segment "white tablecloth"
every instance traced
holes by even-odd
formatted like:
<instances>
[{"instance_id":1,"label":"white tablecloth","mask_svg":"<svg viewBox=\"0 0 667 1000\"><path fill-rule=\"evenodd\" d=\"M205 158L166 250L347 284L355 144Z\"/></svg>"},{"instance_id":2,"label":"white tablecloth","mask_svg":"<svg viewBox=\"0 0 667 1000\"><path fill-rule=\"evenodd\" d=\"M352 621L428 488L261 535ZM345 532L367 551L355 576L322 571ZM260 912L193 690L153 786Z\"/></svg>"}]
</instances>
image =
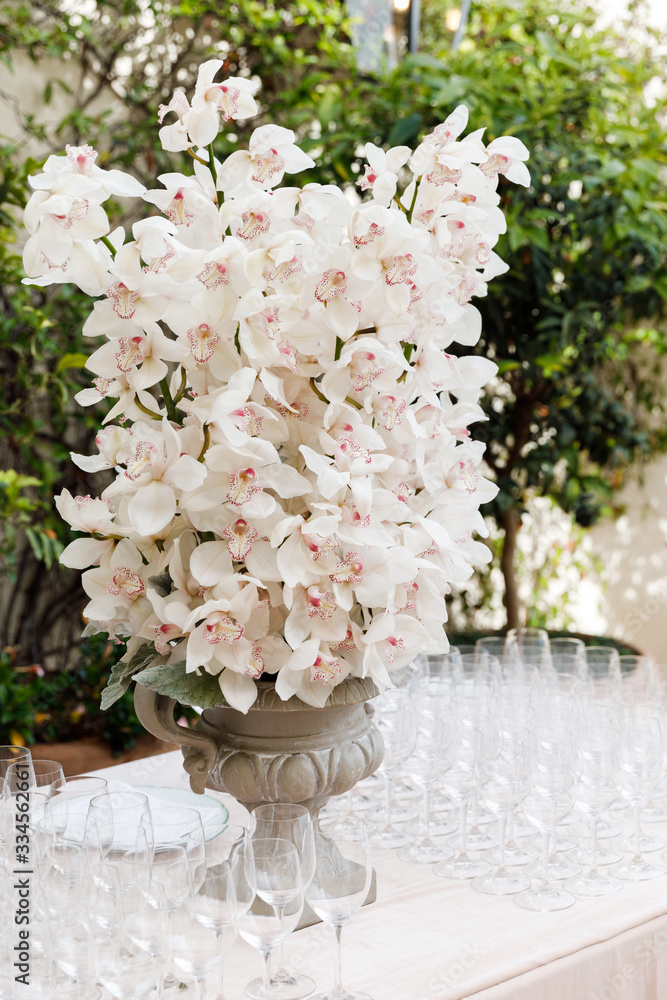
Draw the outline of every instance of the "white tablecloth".
<instances>
[{"instance_id":1,"label":"white tablecloth","mask_svg":"<svg viewBox=\"0 0 667 1000\"><path fill-rule=\"evenodd\" d=\"M430 867L404 863L393 851L374 854L378 888L378 900L357 913L343 930L343 981L348 988L366 992L375 1000L630 1000L667 1000L667 877L628 886L619 893L594 900L578 900L574 906L558 913L532 913L518 908L510 897L496 898L477 894L468 884L437 878ZM290 967L309 973L322 991L332 985L332 931L320 924L294 933L285 946ZM188 787L178 751L94 772L139 785ZM225 961L225 1000L242 1000L245 983L262 971L260 957L245 941L237 940ZM245 809L228 796L209 793L225 801L232 822L242 822Z\"/></svg>"}]
</instances>

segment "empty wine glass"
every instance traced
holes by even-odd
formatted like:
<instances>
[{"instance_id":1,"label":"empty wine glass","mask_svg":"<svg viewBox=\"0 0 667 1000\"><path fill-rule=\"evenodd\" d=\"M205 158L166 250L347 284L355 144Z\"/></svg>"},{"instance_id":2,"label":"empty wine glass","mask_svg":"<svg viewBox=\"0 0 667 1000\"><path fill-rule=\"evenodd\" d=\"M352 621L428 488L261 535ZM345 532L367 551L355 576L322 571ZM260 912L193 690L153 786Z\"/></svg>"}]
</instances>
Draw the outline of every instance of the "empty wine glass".
<instances>
[{"instance_id":1,"label":"empty wine glass","mask_svg":"<svg viewBox=\"0 0 667 1000\"><path fill-rule=\"evenodd\" d=\"M441 775L441 784L453 799L458 802L460 811L459 832L460 840L458 853L453 859L439 862L434 868L435 874L445 878L466 879L487 874L491 869L491 865L483 860L475 860L469 856L467 842L467 816L469 805L475 790L479 763L490 753L490 743L488 734L471 726L459 724L455 728L454 743L454 759L452 765Z\"/></svg>"},{"instance_id":2,"label":"empty wine glass","mask_svg":"<svg viewBox=\"0 0 667 1000\"><path fill-rule=\"evenodd\" d=\"M11 792L15 792L17 779L22 790L32 792L40 791L50 797L54 788L61 787L65 780L62 765L57 762L49 760L34 760L31 756L12 763L7 766L6 776ZM28 788L23 787L28 783Z\"/></svg>"},{"instance_id":3,"label":"empty wine glass","mask_svg":"<svg viewBox=\"0 0 667 1000\"><path fill-rule=\"evenodd\" d=\"M564 881L564 887L576 895L586 897L603 895L620 890L623 884L620 879L601 872L597 869L598 849L598 826L602 810L609 807L618 797L617 779L619 764L621 732L613 727L597 726L584 726L576 733L579 762L579 778L575 792L575 799L578 809L590 819L591 834L590 865L587 870Z\"/></svg>"},{"instance_id":4,"label":"empty wine glass","mask_svg":"<svg viewBox=\"0 0 667 1000\"><path fill-rule=\"evenodd\" d=\"M137 826L143 826L152 841L152 820L148 797L142 793L130 791L115 791L93 797L90 802L87 815L87 826L94 822L102 856L121 854L135 845L137 837Z\"/></svg>"},{"instance_id":5,"label":"empty wine glass","mask_svg":"<svg viewBox=\"0 0 667 1000\"><path fill-rule=\"evenodd\" d=\"M620 685L621 672L619 652L614 646L586 646L583 653L586 664L586 674L593 682L602 681Z\"/></svg>"},{"instance_id":6,"label":"empty wine glass","mask_svg":"<svg viewBox=\"0 0 667 1000\"><path fill-rule=\"evenodd\" d=\"M142 1000L154 991L158 974L155 961L150 953L137 947L126 934L121 934L118 940L110 938L100 949L98 980L116 1000Z\"/></svg>"},{"instance_id":7,"label":"empty wine glass","mask_svg":"<svg viewBox=\"0 0 667 1000\"><path fill-rule=\"evenodd\" d=\"M455 743L454 728L441 720L442 701L439 687L434 692L430 684L425 689L422 685L416 689L414 699L416 733L414 747L405 762L405 769L412 780L422 789L423 805L421 820L416 840L410 845L402 848L399 852L400 858L411 863L427 864L449 859L453 854L451 849L436 844L431 837L431 802L434 785L439 775L453 764Z\"/></svg>"},{"instance_id":8,"label":"empty wine glass","mask_svg":"<svg viewBox=\"0 0 667 1000\"><path fill-rule=\"evenodd\" d=\"M7 768L14 763L19 763L25 760L30 760L32 757L31 751L25 747L9 745L0 745L0 778L5 779Z\"/></svg>"},{"instance_id":9,"label":"empty wine glass","mask_svg":"<svg viewBox=\"0 0 667 1000\"><path fill-rule=\"evenodd\" d=\"M315 834L315 872L306 892L307 901L316 915L333 929L335 936L334 984L331 990L317 995L311 1000L371 1000L366 993L348 991L342 986L341 963L341 928L366 901L370 887L371 869L370 849L365 824L357 818L346 818L339 821L318 824Z\"/></svg>"},{"instance_id":10,"label":"empty wine glass","mask_svg":"<svg viewBox=\"0 0 667 1000\"><path fill-rule=\"evenodd\" d=\"M411 751L415 733L408 692L403 689L389 689L377 701L377 725L384 741L385 753L380 769L385 783L385 798L384 821L380 827L371 834L371 842L373 846L382 849L390 849L404 846L412 842L413 836L395 826L392 814L392 794L395 779L404 761Z\"/></svg>"},{"instance_id":11,"label":"empty wine glass","mask_svg":"<svg viewBox=\"0 0 667 1000\"><path fill-rule=\"evenodd\" d=\"M52 787L52 794L45 809L44 819L52 836L56 839L64 839L74 843L83 843L88 810L93 797L108 793L108 783L104 778L93 776L74 776L65 778L65 782Z\"/></svg>"},{"instance_id":12,"label":"empty wine glass","mask_svg":"<svg viewBox=\"0 0 667 1000\"><path fill-rule=\"evenodd\" d=\"M568 891L553 885L550 880L549 869L549 848L552 835L560 821L571 811L574 801L574 787L576 774L567 733L537 734L531 742L530 773L527 792L522 802L523 811L527 817L538 829L543 836L542 877L537 885L524 890L513 897L516 904L530 910L547 911L564 909L574 904L576 898Z\"/></svg>"},{"instance_id":13,"label":"empty wine glass","mask_svg":"<svg viewBox=\"0 0 667 1000\"><path fill-rule=\"evenodd\" d=\"M271 1000L274 994L271 986L270 965L271 954L276 945L293 931L297 925L303 909L303 888L298 853L294 844L279 838L258 838L246 841L243 851L246 880L255 892L255 897L249 908L239 916L239 932L246 941L259 951L264 961L264 990L262 1000Z\"/></svg>"},{"instance_id":14,"label":"empty wine glass","mask_svg":"<svg viewBox=\"0 0 667 1000\"><path fill-rule=\"evenodd\" d=\"M207 918L206 923L198 919L193 897L186 899L184 904L175 914L170 927L170 945L173 962L177 970L193 980L195 1000L204 1000L206 989L206 979L210 972L222 963L223 954L219 947L218 933Z\"/></svg>"},{"instance_id":15,"label":"empty wine glass","mask_svg":"<svg viewBox=\"0 0 667 1000\"><path fill-rule=\"evenodd\" d=\"M500 734L500 739L495 753L482 763L479 770L482 797L489 809L497 816L499 823L499 864L496 871L476 877L472 883L473 888L481 892L493 895L505 895L517 893L531 885L528 876L507 870L505 863L505 849L507 822L512 810L517 807L525 792L529 776L527 740L529 735L527 730L502 727Z\"/></svg>"},{"instance_id":16,"label":"empty wine glass","mask_svg":"<svg viewBox=\"0 0 667 1000\"><path fill-rule=\"evenodd\" d=\"M638 881L660 877L667 870L663 865L645 860L642 855L641 832L641 807L659 783L664 773L664 743L661 719L647 712L640 711L624 717L620 754L621 764L621 793L632 807L634 822L634 853L630 860L620 862L611 868L611 874L623 880Z\"/></svg>"},{"instance_id":17,"label":"empty wine glass","mask_svg":"<svg viewBox=\"0 0 667 1000\"><path fill-rule=\"evenodd\" d=\"M505 646L505 656L515 665L533 666L546 673L551 669L550 644L548 634L545 630L531 627L524 627L509 630L506 637Z\"/></svg>"},{"instance_id":18,"label":"empty wine glass","mask_svg":"<svg viewBox=\"0 0 667 1000\"><path fill-rule=\"evenodd\" d=\"M296 847L299 858L304 890L312 878L315 864L312 818L307 808L298 804L276 802L264 804L254 809L250 818L250 833L253 838L277 838L287 840ZM297 1000L312 993L315 983L310 977L301 974L295 975L286 969L284 958L284 938L278 945L277 960L278 968L271 976L271 987L276 1000ZM262 999L264 991L262 978L251 981L246 987L246 992L249 996Z\"/></svg>"},{"instance_id":19,"label":"empty wine glass","mask_svg":"<svg viewBox=\"0 0 667 1000\"><path fill-rule=\"evenodd\" d=\"M237 929L236 923L237 911L233 862L220 860L216 865L207 869L203 883L193 897L191 908L192 918L215 934L215 951L220 957L222 966L222 959L231 946L236 937ZM218 988L220 995L222 988L222 968L218 980Z\"/></svg>"}]
</instances>

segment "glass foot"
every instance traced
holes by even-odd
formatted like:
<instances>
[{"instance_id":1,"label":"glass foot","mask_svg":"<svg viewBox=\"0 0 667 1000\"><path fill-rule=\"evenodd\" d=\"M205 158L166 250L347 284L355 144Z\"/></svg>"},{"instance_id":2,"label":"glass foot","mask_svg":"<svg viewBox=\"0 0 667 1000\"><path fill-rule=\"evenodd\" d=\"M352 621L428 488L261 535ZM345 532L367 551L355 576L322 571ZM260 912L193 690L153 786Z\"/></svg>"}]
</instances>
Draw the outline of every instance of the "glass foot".
<instances>
[{"instance_id":1,"label":"glass foot","mask_svg":"<svg viewBox=\"0 0 667 1000\"><path fill-rule=\"evenodd\" d=\"M570 860L558 857L552 856L549 861L548 870L548 879L558 881L571 877L576 876L581 872L581 865ZM542 862L538 860L534 862L526 867L526 874L538 879L542 878L544 871Z\"/></svg>"},{"instance_id":2,"label":"glass foot","mask_svg":"<svg viewBox=\"0 0 667 1000\"><path fill-rule=\"evenodd\" d=\"M491 870L491 864L482 860L473 860L466 857L438 863L434 869L435 874L441 877L459 880L473 879L479 876L488 874Z\"/></svg>"},{"instance_id":3,"label":"glass foot","mask_svg":"<svg viewBox=\"0 0 667 1000\"><path fill-rule=\"evenodd\" d=\"M562 887L578 896L587 897L597 897L618 891L623 888L623 882L618 878L597 872L593 874L581 874L566 880Z\"/></svg>"},{"instance_id":4,"label":"glass foot","mask_svg":"<svg viewBox=\"0 0 667 1000\"><path fill-rule=\"evenodd\" d=\"M514 896L514 902L522 908L534 911L556 911L568 908L576 902L575 896L564 888L549 886L545 888L537 887L529 889Z\"/></svg>"},{"instance_id":5,"label":"glass foot","mask_svg":"<svg viewBox=\"0 0 667 1000\"><path fill-rule=\"evenodd\" d=\"M344 989L342 992L329 992L318 994L312 997L311 1000L373 1000L368 994L357 992L351 993Z\"/></svg>"},{"instance_id":6,"label":"glass foot","mask_svg":"<svg viewBox=\"0 0 667 1000\"><path fill-rule=\"evenodd\" d=\"M486 894L501 896L517 893L530 887L531 881L527 876L505 871L498 872L475 878L472 882L473 889Z\"/></svg>"},{"instance_id":7,"label":"glass foot","mask_svg":"<svg viewBox=\"0 0 667 1000\"><path fill-rule=\"evenodd\" d=\"M643 832L640 836L640 850L642 854L662 850L665 846L665 838L649 835ZM630 834L625 837L619 838L614 842L613 846L624 852L635 852L636 846L634 834Z\"/></svg>"},{"instance_id":8,"label":"glass foot","mask_svg":"<svg viewBox=\"0 0 667 1000\"><path fill-rule=\"evenodd\" d=\"M597 834L598 840L603 839L609 839L615 837L621 836L623 832L623 826L619 823L611 820L609 821L601 821L598 826Z\"/></svg>"},{"instance_id":9,"label":"glass foot","mask_svg":"<svg viewBox=\"0 0 667 1000\"><path fill-rule=\"evenodd\" d=\"M610 870L610 874L619 878L625 881L640 881L647 880L659 877L665 874L667 870L663 865L647 861L643 859L632 859L613 866Z\"/></svg>"},{"instance_id":10,"label":"glass foot","mask_svg":"<svg viewBox=\"0 0 667 1000\"><path fill-rule=\"evenodd\" d=\"M420 864L435 864L441 861L446 861L450 859L454 856L454 851L444 846L439 846L429 839L414 842L414 843L399 850L398 857L405 861Z\"/></svg>"},{"instance_id":11,"label":"glass foot","mask_svg":"<svg viewBox=\"0 0 667 1000\"><path fill-rule=\"evenodd\" d=\"M387 827L373 832L369 835L369 842L372 848L387 850L409 846L415 839L414 835L391 827Z\"/></svg>"},{"instance_id":12,"label":"glass foot","mask_svg":"<svg viewBox=\"0 0 667 1000\"><path fill-rule=\"evenodd\" d=\"M512 867L523 866L536 860L539 856L538 852L534 850L517 845L512 847L506 847L505 852L505 867ZM483 854L484 859L495 865L499 865L500 861L500 855L499 848L495 847L487 851Z\"/></svg>"},{"instance_id":13,"label":"glass foot","mask_svg":"<svg viewBox=\"0 0 667 1000\"><path fill-rule=\"evenodd\" d=\"M599 845L595 860L596 867L600 867L620 862L623 856L617 852ZM592 851L587 846L581 846L569 852L567 857L572 861L582 865L590 867L593 863Z\"/></svg>"},{"instance_id":14,"label":"glass foot","mask_svg":"<svg viewBox=\"0 0 667 1000\"><path fill-rule=\"evenodd\" d=\"M310 977L302 975L293 975L284 970L271 977L270 983L271 987L270 1000L297 1000L310 996L315 988L315 982ZM262 977L258 977L250 982L245 989L245 993L254 1000L266 1000Z\"/></svg>"},{"instance_id":15,"label":"glass foot","mask_svg":"<svg viewBox=\"0 0 667 1000\"><path fill-rule=\"evenodd\" d=\"M478 851L492 848L498 844L498 834L492 829L469 831L467 839L469 850Z\"/></svg>"},{"instance_id":16,"label":"glass foot","mask_svg":"<svg viewBox=\"0 0 667 1000\"><path fill-rule=\"evenodd\" d=\"M392 804L391 811L391 824L401 824L414 821L420 816L416 809ZM366 813L364 819L371 823L384 824L386 821L386 809L384 805Z\"/></svg>"},{"instance_id":17,"label":"glass foot","mask_svg":"<svg viewBox=\"0 0 667 1000\"><path fill-rule=\"evenodd\" d=\"M454 815L448 818L446 814L442 813L431 817L430 828L430 833L432 837L436 837L447 836L457 831L458 824Z\"/></svg>"}]
</instances>

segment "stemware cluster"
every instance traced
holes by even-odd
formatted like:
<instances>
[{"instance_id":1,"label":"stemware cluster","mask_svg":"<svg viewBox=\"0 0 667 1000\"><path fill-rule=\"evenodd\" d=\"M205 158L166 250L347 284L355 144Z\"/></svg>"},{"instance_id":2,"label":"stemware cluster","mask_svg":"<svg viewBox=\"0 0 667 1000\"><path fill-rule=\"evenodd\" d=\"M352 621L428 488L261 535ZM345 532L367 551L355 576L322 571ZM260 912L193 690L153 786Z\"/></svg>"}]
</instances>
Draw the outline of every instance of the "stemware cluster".
<instances>
[{"instance_id":1,"label":"stemware cluster","mask_svg":"<svg viewBox=\"0 0 667 1000\"><path fill-rule=\"evenodd\" d=\"M453 648L445 655L419 655L397 687L376 699L377 720L387 752L379 774L367 779L346 797L330 802L329 813L362 815L371 826L370 841L375 848L398 848L398 857L409 863L433 864L436 875L445 879L468 880L481 893L512 896L518 905L531 910L558 910L573 905L577 899L620 891L624 884L663 876L667 868L650 856L665 847L664 841L648 832L647 824L667 818L665 715L666 689L656 665L648 656L622 656L611 646L589 646L575 638L551 639L540 629L518 629L501 638L484 638L473 646Z\"/></svg>"},{"instance_id":2,"label":"stemware cluster","mask_svg":"<svg viewBox=\"0 0 667 1000\"><path fill-rule=\"evenodd\" d=\"M27 749L3 746L0 750L0 896L7 902L0 917L0 1000L61 998L135 1000L181 996L183 988L200 1000L215 978L217 1000L222 1000L222 960L238 934L262 954L265 974L247 985L246 993L257 1000L293 1000L312 994L316 984L308 977L289 973L280 950L277 970L271 975L270 955L298 925L305 902L337 932L336 982L332 992L318 994L319 1000L365 1000L365 995L346 993L340 982L340 927L366 900L370 883L370 853L364 824L356 818L314 825L306 807L282 802L259 807L250 816L248 826L208 827L201 809L160 805L136 788L114 789L102 776L65 777L58 763L33 761ZM13 917L24 905L31 932L22 937ZM20 980L22 959L28 972Z\"/></svg>"}]
</instances>

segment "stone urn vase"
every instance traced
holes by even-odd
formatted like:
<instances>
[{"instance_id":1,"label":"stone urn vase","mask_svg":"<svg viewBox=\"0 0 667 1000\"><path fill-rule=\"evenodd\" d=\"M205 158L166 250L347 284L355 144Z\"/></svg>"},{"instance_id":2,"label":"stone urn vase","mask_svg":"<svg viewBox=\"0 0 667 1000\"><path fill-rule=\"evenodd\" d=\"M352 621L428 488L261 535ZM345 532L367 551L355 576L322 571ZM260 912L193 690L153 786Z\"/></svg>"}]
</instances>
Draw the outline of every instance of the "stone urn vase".
<instances>
[{"instance_id":1,"label":"stone urn vase","mask_svg":"<svg viewBox=\"0 0 667 1000\"><path fill-rule=\"evenodd\" d=\"M173 713L175 701L137 684L134 697L137 714L144 727L155 736L183 747L184 763L193 791L203 793L206 787L229 793L250 810L264 802L282 801L304 804L315 815L329 798L346 792L362 779L373 773L381 763L384 748L381 735L373 723L373 708L367 702L380 692L369 679L349 678L334 688L324 708L314 708L294 696L286 701L281 701L271 682L258 682L258 698L246 715L226 705L205 709L193 730L176 724Z\"/></svg>"}]
</instances>

